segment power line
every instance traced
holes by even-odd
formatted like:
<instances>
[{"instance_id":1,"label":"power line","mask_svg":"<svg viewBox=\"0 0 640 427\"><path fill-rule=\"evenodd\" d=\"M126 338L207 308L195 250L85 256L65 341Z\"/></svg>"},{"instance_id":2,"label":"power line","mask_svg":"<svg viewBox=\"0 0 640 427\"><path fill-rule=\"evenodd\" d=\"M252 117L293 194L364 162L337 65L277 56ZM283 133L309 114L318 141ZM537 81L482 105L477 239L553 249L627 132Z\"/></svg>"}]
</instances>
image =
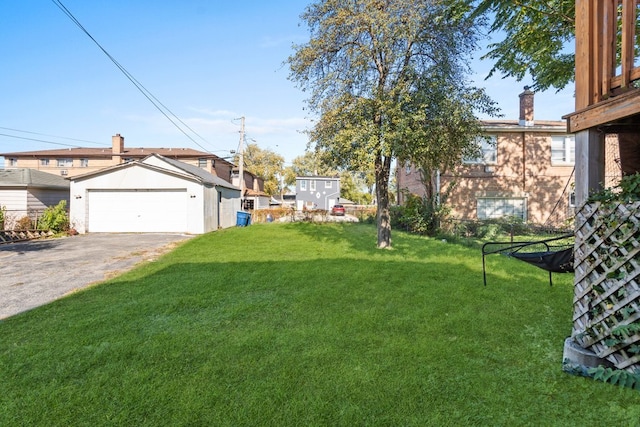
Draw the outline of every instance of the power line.
<instances>
[{"instance_id":1,"label":"power line","mask_svg":"<svg viewBox=\"0 0 640 427\"><path fill-rule=\"evenodd\" d=\"M31 141L40 142L56 145L71 147L78 147L78 145L67 144L63 143L58 143L39 139L23 137L12 135L0 133L0 136L2 136Z\"/></svg>"},{"instance_id":2,"label":"power line","mask_svg":"<svg viewBox=\"0 0 640 427\"><path fill-rule=\"evenodd\" d=\"M199 137L202 141L211 144L179 118L167 107L161 102L132 75L110 54L106 50L82 25L68 9L64 6L60 0L52 0L53 3L87 35L99 48L116 66L127 78L152 104L159 111L182 133L190 140L204 151L209 152L208 150L195 140L180 127L167 113L168 113L195 135Z\"/></svg>"},{"instance_id":3,"label":"power line","mask_svg":"<svg viewBox=\"0 0 640 427\"><path fill-rule=\"evenodd\" d=\"M107 146L108 144L78 139L60 136L54 135L45 134L17 129L4 127L0 127L0 129L30 134L50 137L63 139L67 140L80 142L98 145ZM7 136L14 137L20 139L27 139L29 138L17 137L19 136L5 135L2 136ZM53 144L62 145L67 145L65 144L56 143L48 141L40 141L45 142ZM36 140L39 141L41 140Z\"/></svg>"}]
</instances>

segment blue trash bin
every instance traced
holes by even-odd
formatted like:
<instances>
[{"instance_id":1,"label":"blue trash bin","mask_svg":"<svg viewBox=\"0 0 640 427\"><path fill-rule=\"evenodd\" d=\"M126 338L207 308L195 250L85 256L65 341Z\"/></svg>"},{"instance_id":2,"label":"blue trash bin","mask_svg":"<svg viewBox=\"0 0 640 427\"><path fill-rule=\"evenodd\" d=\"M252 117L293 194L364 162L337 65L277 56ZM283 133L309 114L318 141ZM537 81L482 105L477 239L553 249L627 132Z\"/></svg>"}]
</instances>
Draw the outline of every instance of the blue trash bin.
<instances>
[{"instance_id":1,"label":"blue trash bin","mask_svg":"<svg viewBox=\"0 0 640 427\"><path fill-rule=\"evenodd\" d=\"M236 226L242 227L250 225L250 219L251 215L249 213L238 211L237 214L237 219Z\"/></svg>"}]
</instances>

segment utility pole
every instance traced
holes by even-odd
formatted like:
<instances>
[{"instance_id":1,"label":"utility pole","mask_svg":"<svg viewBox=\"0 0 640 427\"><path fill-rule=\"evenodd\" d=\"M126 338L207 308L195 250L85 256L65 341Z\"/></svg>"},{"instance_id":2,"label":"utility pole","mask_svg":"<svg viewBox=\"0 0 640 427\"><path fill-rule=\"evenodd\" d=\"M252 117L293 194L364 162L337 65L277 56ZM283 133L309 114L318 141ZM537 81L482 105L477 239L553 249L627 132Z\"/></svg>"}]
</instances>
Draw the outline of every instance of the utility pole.
<instances>
[{"instance_id":1,"label":"utility pole","mask_svg":"<svg viewBox=\"0 0 640 427\"><path fill-rule=\"evenodd\" d=\"M245 118L243 115L241 118L241 122L240 139L238 152L239 156L239 183L241 191L241 209L244 210L244 195L245 191L244 178L244 157L243 159L245 136Z\"/></svg>"}]
</instances>

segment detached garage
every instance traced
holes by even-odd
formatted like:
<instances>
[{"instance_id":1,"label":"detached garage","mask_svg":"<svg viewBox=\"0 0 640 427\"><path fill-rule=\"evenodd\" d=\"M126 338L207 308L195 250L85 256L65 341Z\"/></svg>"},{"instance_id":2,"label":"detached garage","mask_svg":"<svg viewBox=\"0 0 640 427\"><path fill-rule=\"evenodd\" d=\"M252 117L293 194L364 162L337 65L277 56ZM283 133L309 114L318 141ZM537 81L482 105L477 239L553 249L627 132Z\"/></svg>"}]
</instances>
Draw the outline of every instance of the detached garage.
<instances>
[{"instance_id":1,"label":"detached garage","mask_svg":"<svg viewBox=\"0 0 640 427\"><path fill-rule=\"evenodd\" d=\"M173 232L199 234L235 225L235 214L240 208L240 189L198 167L153 154L138 162L132 162L71 178L71 195L70 218L73 226L79 233L96 232Z\"/></svg>"}]
</instances>

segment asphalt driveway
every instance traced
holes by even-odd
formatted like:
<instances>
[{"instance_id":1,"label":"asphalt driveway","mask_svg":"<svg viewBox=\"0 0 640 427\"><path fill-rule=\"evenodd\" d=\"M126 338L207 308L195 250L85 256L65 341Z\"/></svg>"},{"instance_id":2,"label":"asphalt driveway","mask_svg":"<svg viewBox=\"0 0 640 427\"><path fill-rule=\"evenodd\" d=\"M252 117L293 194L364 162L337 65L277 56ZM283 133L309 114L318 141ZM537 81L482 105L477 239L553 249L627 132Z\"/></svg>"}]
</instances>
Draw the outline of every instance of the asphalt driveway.
<instances>
[{"instance_id":1,"label":"asphalt driveway","mask_svg":"<svg viewBox=\"0 0 640 427\"><path fill-rule=\"evenodd\" d=\"M161 254L173 248L180 242L193 236L181 234L157 234L89 234L63 238L36 240L25 242L0 245L0 319L5 318L47 303L97 282L103 281L128 270L138 263L151 261Z\"/></svg>"}]
</instances>

